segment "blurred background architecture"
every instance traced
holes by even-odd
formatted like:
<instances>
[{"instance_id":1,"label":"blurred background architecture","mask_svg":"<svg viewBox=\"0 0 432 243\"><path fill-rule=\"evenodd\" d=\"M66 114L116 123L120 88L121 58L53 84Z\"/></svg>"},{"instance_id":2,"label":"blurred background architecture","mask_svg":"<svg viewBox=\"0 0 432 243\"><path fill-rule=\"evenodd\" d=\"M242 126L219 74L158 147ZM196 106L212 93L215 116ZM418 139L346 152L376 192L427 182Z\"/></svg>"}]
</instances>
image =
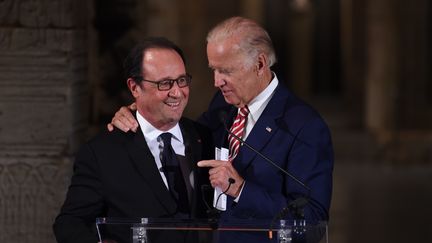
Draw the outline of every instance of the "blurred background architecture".
<instances>
[{"instance_id":1,"label":"blurred background architecture","mask_svg":"<svg viewBox=\"0 0 432 243\"><path fill-rule=\"evenodd\" d=\"M432 237L429 231L432 227L432 90L432 2L427 0L217 0L2 0L0 4L0 242L25 242L46 243L55 242L51 226L62 202L70 179L74 153L84 140L102 129L121 105L129 104L130 98L122 73L122 61L127 51L144 36L165 36L179 44L186 51L188 71L194 76L186 116L196 118L206 107L215 90L205 54L205 34L214 24L230 16L239 15L255 19L269 31L277 51L279 61L274 70L294 92L317 108L328 123L332 131L336 157L334 176L334 190L329 228L331 243L383 243L432 242Z\"/></svg>"}]
</instances>

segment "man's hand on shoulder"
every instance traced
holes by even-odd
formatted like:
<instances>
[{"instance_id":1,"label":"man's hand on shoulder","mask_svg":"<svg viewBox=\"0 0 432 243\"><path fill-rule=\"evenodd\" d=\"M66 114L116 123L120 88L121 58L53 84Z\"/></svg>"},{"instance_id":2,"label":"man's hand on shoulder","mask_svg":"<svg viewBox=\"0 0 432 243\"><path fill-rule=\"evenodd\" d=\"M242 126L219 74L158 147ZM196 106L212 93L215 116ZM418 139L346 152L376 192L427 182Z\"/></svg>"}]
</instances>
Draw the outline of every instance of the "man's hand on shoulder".
<instances>
[{"instance_id":1,"label":"man's hand on shoulder","mask_svg":"<svg viewBox=\"0 0 432 243\"><path fill-rule=\"evenodd\" d=\"M133 116L132 112L137 110L136 103L132 103L131 105L122 107L117 111L112 119L111 123L107 124L107 128L110 132L114 130L114 127L116 127L124 132L126 132L131 131L136 132L138 127L138 123L134 116Z\"/></svg>"}]
</instances>

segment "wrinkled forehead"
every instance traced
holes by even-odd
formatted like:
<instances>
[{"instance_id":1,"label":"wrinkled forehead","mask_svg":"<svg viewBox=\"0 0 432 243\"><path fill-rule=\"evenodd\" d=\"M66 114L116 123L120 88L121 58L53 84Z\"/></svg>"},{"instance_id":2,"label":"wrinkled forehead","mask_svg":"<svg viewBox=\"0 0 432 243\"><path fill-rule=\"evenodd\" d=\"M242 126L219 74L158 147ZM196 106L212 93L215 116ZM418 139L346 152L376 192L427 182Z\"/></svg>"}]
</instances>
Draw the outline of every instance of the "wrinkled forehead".
<instances>
[{"instance_id":1,"label":"wrinkled forehead","mask_svg":"<svg viewBox=\"0 0 432 243\"><path fill-rule=\"evenodd\" d=\"M208 61L208 66L212 69L237 69L243 67L248 61L248 57L245 53L241 51L236 47L231 48L229 47L221 47L216 44L214 47L210 45L207 51Z\"/></svg>"}]
</instances>

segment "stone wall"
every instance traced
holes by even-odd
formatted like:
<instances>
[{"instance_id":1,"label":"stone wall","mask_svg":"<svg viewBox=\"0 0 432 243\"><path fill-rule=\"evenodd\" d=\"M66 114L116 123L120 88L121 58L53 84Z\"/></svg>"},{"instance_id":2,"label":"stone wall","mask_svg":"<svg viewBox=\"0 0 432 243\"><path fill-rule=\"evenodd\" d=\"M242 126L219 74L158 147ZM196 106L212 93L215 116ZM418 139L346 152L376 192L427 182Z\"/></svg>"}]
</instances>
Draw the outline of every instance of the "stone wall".
<instances>
[{"instance_id":1,"label":"stone wall","mask_svg":"<svg viewBox=\"0 0 432 243\"><path fill-rule=\"evenodd\" d=\"M87 37L87 21L86 12L91 1L75 0L40 0L36 1L14 0L0 1L0 183L0 242L54 242L52 231L52 223L62 203L71 172L71 156L75 150L87 125L88 87L86 35Z\"/></svg>"}]
</instances>

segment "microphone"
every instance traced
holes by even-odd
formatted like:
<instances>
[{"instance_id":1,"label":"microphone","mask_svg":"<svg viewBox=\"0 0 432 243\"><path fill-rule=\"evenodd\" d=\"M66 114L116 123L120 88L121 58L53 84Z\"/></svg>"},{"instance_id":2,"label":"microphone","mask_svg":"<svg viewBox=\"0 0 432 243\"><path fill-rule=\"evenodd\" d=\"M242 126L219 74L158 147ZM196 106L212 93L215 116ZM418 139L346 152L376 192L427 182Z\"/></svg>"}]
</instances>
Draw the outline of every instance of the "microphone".
<instances>
[{"instance_id":1,"label":"microphone","mask_svg":"<svg viewBox=\"0 0 432 243\"><path fill-rule=\"evenodd\" d=\"M305 189L306 189L307 193L306 197L300 197L290 202L287 207L283 208L281 212L274 217L271 223L269 231L269 238L272 239L272 229L274 224L276 220L284 217L287 213L291 212L295 218L304 220L304 206L309 202L308 198L310 197L311 189L306 184L290 173L278 165L269 158L251 146L242 139L228 129L225 122L227 119L227 115L226 111L222 111L217 115L219 115L219 119L223 126L226 132L232 136L237 140L243 145L244 145L262 158L267 162L280 171L292 179L298 184Z\"/></svg>"},{"instance_id":2,"label":"microphone","mask_svg":"<svg viewBox=\"0 0 432 243\"><path fill-rule=\"evenodd\" d=\"M225 122L227 117L227 114L224 110L219 113L219 117L220 121L223 125L226 132L227 132L237 140L243 145L244 145L262 158L283 173L288 176L305 189L307 190L308 197L309 197L311 189L303 182L287 171L285 170L274 162L269 158L254 148L244 141L244 140L233 133L228 129Z\"/></svg>"},{"instance_id":3,"label":"microphone","mask_svg":"<svg viewBox=\"0 0 432 243\"><path fill-rule=\"evenodd\" d=\"M229 185L228 185L227 189L220 194L218 196L216 200L215 206L216 205L218 205L219 200L221 196L222 195L224 194L230 189L231 185L235 183L235 179L231 178L229 178L228 181Z\"/></svg>"},{"instance_id":4,"label":"microphone","mask_svg":"<svg viewBox=\"0 0 432 243\"><path fill-rule=\"evenodd\" d=\"M202 185L201 188L201 192L202 199L207 208L206 212L209 217L211 229L217 229L217 219L219 216L220 211L219 210L215 208L211 208L208 204L204 196L204 191L208 189L209 185ZM226 190L224 191L217 197L215 205L217 205L219 200L221 196L227 192L231 186L231 185L235 183L235 179L231 178L229 178L228 181L229 184Z\"/></svg>"},{"instance_id":5,"label":"microphone","mask_svg":"<svg viewBox=\"0 0 432 243\"><path fill-rule=\"evenodd\" d=\"M205 192L208 192L213 188L209 185L203 184L205 185L201 185L201 200L203 201L206 208L206 212L208 219L208 221L210 228L214 230L218 228L218 224L219 212L217 209L213 208L211 208L207 201L205 194L208 194Z\"/></svg>"}]
</instances>

